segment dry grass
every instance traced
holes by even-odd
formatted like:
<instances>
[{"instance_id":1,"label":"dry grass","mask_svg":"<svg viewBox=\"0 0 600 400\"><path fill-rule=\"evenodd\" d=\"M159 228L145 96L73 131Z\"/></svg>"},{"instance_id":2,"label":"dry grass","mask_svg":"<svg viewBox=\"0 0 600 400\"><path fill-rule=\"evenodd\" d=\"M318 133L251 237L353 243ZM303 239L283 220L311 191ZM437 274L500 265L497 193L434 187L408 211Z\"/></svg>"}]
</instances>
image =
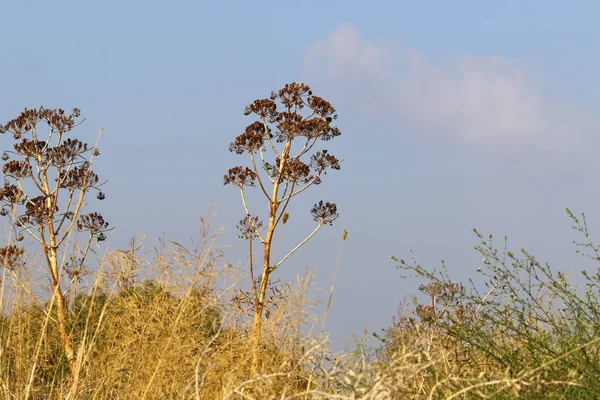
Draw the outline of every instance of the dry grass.
<instances>
[{"instance_id":1,"label":"dry grass","mask_svg":"<svg viewBox=\"0 0 600 400\"><path fill-rule=\"evenodd\" d=\"M0 387L2 398L63 399L158 399L171 398L208 399L269 398L276 394L287 396L314 391L315 383L307 366L309 358L323 349L307 346L312 335L305 328L311 321L306 296L311 275L300 278L292 284L277 287L281 300L272 302L264 330L265 334L262 349L263 375L249 379L250 359L248 325L250 311L239 297L240 272L225 263L216 242L218 235L210 235L211 226L205 226L197 249L190 251L175 243L167 244L151 259L140 255L145 250L132 244L131 250L110 252L100 261L95 280L69 297L70 329L78 348L79 369L71 376L53 325L52 299L41 302L42 295L34 296L30 289L39 285L33 278L5 269L2 284L2 307L4 311L0 324Z\"/></svg>"},{"instance_id":2,"label":"dry grass","mask_svg":"<svg viewBox=\"0 0 600 400\"><path fill-rule=\"evenodd\" d=\"M250 373L252 355L250 338L252 310L239 289L244 286L243 272L226 264L211 225L204 226L197 248L190 252L177 243L166 244L153 257L138 243L132 243L130 250L109 252L99 261L94 280L69 289L69 327L78 349L79 369L71 376L53 321L53 299L43 295L39 283L27 269L20 271L3 270L0 298L3 312L0 321L0 398L11 399L436 399L597 398L600 394L600 341L591 322L554 313L550 303L530 302L517 290L522 274L503 278L503 293L513 294L512 303L501 302L500 284L477 298L438 274L431 274L417 265L403 264L430 281L420 289L432 297L435 309L425 302L402 312L376 349L368 346L366 336L341 354L332 354L322 330L323 319L311 314L311 272L275 289L278 294L269 305L261 349L261 374L253 377ZM539 278L534 287L554 288L553 296L569 307L592 318L600 317L595 297L579 303L571 287L561 280L541 279L545 267L539 263L536 270L526 265ZM509 258L511 272L525 265ZM497 274L504 273L499 263L487 265ZM502 259L489 244L484 253Z\"/></svg>"}]
</instances>

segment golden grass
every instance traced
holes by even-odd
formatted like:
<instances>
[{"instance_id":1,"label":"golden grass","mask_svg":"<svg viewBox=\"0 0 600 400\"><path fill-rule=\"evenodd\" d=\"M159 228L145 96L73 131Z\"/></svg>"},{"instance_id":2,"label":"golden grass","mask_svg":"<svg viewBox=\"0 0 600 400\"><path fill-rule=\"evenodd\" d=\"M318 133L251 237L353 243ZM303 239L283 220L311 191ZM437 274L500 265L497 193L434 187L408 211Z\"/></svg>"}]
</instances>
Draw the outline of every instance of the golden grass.
<instances>
[{"instance_id":1,"label":"golden grass","mask_svg":"<svg viewBox=\"0 0 600 400\"><path fill-rule=\"evenodd\" d=\"M196 249L189 251L175 243L166 245L152 258L146 257L142 248L133 244L129 250L112 252L101 258L94 282L71 287L69 298L69 327L77 347L78 369L71 376L53 320L53 299L31 290L41 284L26 272L3 270L0 300L3 312L0 318L0 398L5 399L303 399L433 399L588 398L600 388L594 386L594 361L600 359L600 339L559 336L543 331L513 335L500 323L478 331L476 318L445 326L437 321L406 322L411 312L403 312L395 325L387 330L379 348L368 347L366 337L340 354L332 354L322 330L324 320L312 314L311 292L312 278L310 272L287 285L279 285L269 307L262 340L260 375L251 376L251 310L240 289L244 285L239 270L226 264L216 242L217 235L211 235L205 228ZM562 338L575 342L569 351L558 352L555 356L531 357L539 349L560 348Z\"/></svg>"}]
</instances>

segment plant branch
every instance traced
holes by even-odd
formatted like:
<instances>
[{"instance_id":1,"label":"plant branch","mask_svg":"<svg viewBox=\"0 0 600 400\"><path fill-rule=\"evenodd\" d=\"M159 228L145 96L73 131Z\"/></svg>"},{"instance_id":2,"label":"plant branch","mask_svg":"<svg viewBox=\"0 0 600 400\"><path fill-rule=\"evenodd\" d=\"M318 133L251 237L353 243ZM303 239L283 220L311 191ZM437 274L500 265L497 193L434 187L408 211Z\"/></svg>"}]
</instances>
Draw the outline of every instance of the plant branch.
<instances>
[{"instance_id":1,"label":"plant branch","mask_svg":"<svg viewBox=\"0 0 600 400\"><path fill-rule=\"evenodd\" d=\"M275 226L277 226L280 220L284 214L287 207L291 198L292 197L287 197L287 199L286 199L282 209L280 212L278 217L275 223ZM295 185L295 182L292 182L291 190L293 193L293 189ZM286 185L287 186L287 182L286 181ZM286 186L286 190L287 190L287 188Z\"/></svg>"},{"instance_id":2,"label":"plant branch","mask_svg":"<svg viewBox=\"0 0 600 400\"><path fill-rule=\"evenodd\" d=\"M247 206L244 189L240 186L240 192L244 208L248 217L251 216L251 215ZM261 241L262 242L264 243L264 240L261 235L260 232L254 223L254 222L250 217L250 222L251 222L255 232Z\"/></svg>"},{"instance_id":3,"label":"plant branch","mask_svg":"<svg viewBox=\"0 0 600 400\"><path fill-rule=\"evenodd\" d=\"M262 191L268 200L270 198L264 186L257 167L255 160L254 153L250 151L250 156L254 170L256 174L260 187Z\"/></svg>"},{"instance_id":4,"label":"plant branch","mask_svg":"<svg viewBox=\"0 0 600 400\"><path fill-rule=\"evenodd\" d=\"M266 121L266 120L263 116L262 120L265 131L265 134L267 138L276 157L280 157L280 155L275 146L269 134L268 135L269 130Z\"/></svg>"},{"instance_id":5,"label":"plant branch","mask_svg":"<svg viewBox=\"0 0 600 400\"><path fill-rule=\"evenodd\" d=\"M249 270L251 281L253 299L256 302L258 298L257 295L257 291L256 284L253 267L253 240L251 234L248 239L249 241Z\"/></svg>"},{"instance_id":6,"label":"plant branch","mask_svg":"<svg viewBox=\"0 0 600 400\"><path fill-rule=\"evenodd\" d=\"M263 166L263 168L267 173L267 175L272 184L276 183L275 182L273 178L269 175L268 170L266 166L266 163L264 159L263 149L262 146L259 150L259 152Z\"/></svg>"},{"instance_id":7,"label":"plant branch","mask_svg":"<svg viewBox=\"0 0 600 400\"><path fill-rule=\"evenodd\" d=\"M292 250L281 260L276 264L272 267L271 271L275 270L294 253L303 245L314 236L323 225L324 225L323 222L320 222L312 233L310 234Z\"/></svg>"},{"instance_id":8,"label":"plant branch","mask_svg":"<svg viewBox=\"0 0 600 400\"><path fill-rule=\"evenodd\" d=\"M300 189L294 193L292 189L292 192L289 196L281 199L281 201L289 201L289 199L299 194L304 191L308 188L314 184L319 177L320 179L321 173L320 173L314 177L310 182Z\"/></svg>"},{"instance_id":9,"label":"plant branch","mask_svg":"<svg viewBox=\"0 0 600 400\"><path fill-rule=\"evenodd\" d=\"M63 216L57 228L57 229L56 233L60 232L61 229L64 222L67 218L68 213L71 206L72 200L74 196L75 189L72 189L70 192L66 207L65 207Z\"/></svg>"}]
</instances>

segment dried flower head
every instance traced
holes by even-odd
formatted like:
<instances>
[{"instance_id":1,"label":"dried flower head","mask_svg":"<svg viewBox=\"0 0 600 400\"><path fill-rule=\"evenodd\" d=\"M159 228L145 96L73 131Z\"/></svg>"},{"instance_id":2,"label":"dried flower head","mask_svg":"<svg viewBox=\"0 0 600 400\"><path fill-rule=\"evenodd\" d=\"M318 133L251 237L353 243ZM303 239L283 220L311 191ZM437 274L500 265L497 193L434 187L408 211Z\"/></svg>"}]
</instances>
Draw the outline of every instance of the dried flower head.
<instances>
[{"instance_id":1,"label":"dried flower head","mask_svg":"<svg viewBox=\"0 0 600 400\"><path fill-rule=\"evenodd\" d=\"M314 220L320 223L332 225L333 221L339 217L336 204L327 202L323 202L322 200L316 203L311 210Z\"/></svg>"},{"instance_id":2,"label":"dried flower head","mask_svg":"<svg viewBox=\"0 0 600 400\"><path fill-rule=\"evenodd\" d=\"M0 266L7 268L11 270L15 270L22 265L22 258L24 253L24 249L18 247L13 245L10 245L0 248Z\"/></svg>"},{"instance_id":3,"label":"dried flower head","mask_svg":"<svg viewBox=\"0 0 600 400\"><path fill-rule=\"evenodd\" d=\"M297 108L303 108L305 104L304 102L304 98L313 94L310 89L307 85L302 83L293 82L289 84L285 84L283 88L278 91L278 97L284 106L289 109L296 107Z\"/></svg>"},{"instance_id":4,"label":"dried flower head","mask_svg":"<svg viewBox=\"0 0 600 400\"><path fill-rule=\"evenodd\" d=\"M244 133L236 137L235 141L230 144L229 150L238 154L242 154L244 152L252 152L257 151L262 148L266 138L272 136L271 131L267 126L259 121L257 121L247 127Z\"/></svg>"},{"instance_id":5,"label":"dried flower head","mask_svg":"<svg viewBox=\"0 0 600 400\"><path fill-rule=\"evenodd\" d=\"M244 239L255 238L258 236L256 231L262 228L263 224L258 217L247 216L239 222L237 226L238 232L238 237Z\"/></svg>"},{"instance_id":6,"label":"dried flower head","mask_svg":"<svg viewBox=\"0 0 600 400\"><path fill-rule=\"evenodd\" d=\"M19 180L25 178L29 177L31 173L31 165L26 161L21 161L13 160L3 165L2 172L9 177Z\"/></svg>"},{"instance_id":7,"label":"dried flower head","mask_svg":"<svg viewBox=\"0 0 600 400\"><path fill-rule=\"evenodd\" d=\"M281 112L277 120L278 124L277 123L276 137L278 142L283 142L288 139L292 139L298 136L303 136L302 132L303 122L303 116L296 112Z\"/></svg>"},{"instance_id":8,"label":"dried flower head","mask_svg":"<svg viewBox=\"0 0 600 400\"><path fill-rule=\"evenodd\" d=\"M41 157L43 152L46 147L46 142L37 140L31 140L24 138L19 141L20 142L15 143L14 148L17 153L18 154L26 158L36 158Z\"/></svg>"},{"instance_id":9,"label":"dried flower head","mask_svg":"<svg viewBox=\"0 0 600 400\"><path fill-rule=\"evenodd\" d=\"M23 193L16 185L12 184L5 184L0 190L0 201L9 204L17 204L23 194Z\"/></svg>"},{"instance_id":10,"label":"dried flower head","mask_svg":"<svg viewBox=\"0 0 600 400\"><path fill-rule=\"evenodd\" d=\"M62 167L74 161L88 151L88 145L76 139L66 139L62 144L48 149L45 155L48 162L58 167Z\"/></svg>"},{"instance_id":11,"label":"dried flower head","mask_svg":"<svg viewBox=\"0 0 600 400\"><path fill-rule=\"evenodd\" d=\"M318 174L322 173L326 174L328 168L336 170L340 170L340 161L333 155L329 154L327 150L323 150L316 153L311 157L310 165L313 170Z\"/></svg>"},{"instance_id":12,"label":"dried flower head","mask_svg":"<svg viewBox=\"0 0 600 400\"><path fill-rule=\"evenodd\" d=\"M289 182L302 183L307 183L313 178L310 174L310 167L299 159L287 159L283 168L280 175L281 179ZM277 177L279 174L281 160L280 158L276 158L275 168L273 170L273 177Z\"/></svg>"},{"instance_id":13,"label":"dried flower head","mask_svg":"<svg viewBox=\"0 0 600 400\"><path fill-rule=\"evenodd\" d=\"M25 108L18 117L4 124L2 131L12 133L15 139L20 139L26 133L32 130L35 125L41 121L45 121L48 125L52 127L53 132L57 132L61 134L70 131L77 123L76 118L80 117L80 110L76 108L70 112L60 109L46 109L42 107L38 109L29 109Z\"/></svg>"},{"instance_id":14,"label":"dried flower head","mask_svg":"<svg viewBox=\"0 0 600 400\"><path fill-rule=\"evenodd\" d=\"M61 183L60 187L68 189L80 189L85 191L98 185L99 179L97 175L92 171L88 162L84 162L80 167L74 167L68 171L65 175L61 177Z\"/></svg>"},{"instance_id":15,"label":"dried flower head","mask_svg":"<svg viewBox=\"0 0 600 400\"><path fill-rule=\"evenodd\" d=\"M240 166L229 169L228 174L224 176L224 185L228 184L232 184L241 188L244 186L253 186L256 178L256 174L248 167L244 168Z\"/></svg>"},{"instance_id":16,"label":"dried flower head","mask_svg":"<svg viewBox=\"0 0 600 400\"><path fill-rule=\"evenodd\" d=\"M53 197L48 198L47 196L42 195L31 199L26 202L26 207L25 216L21 218L23 222L27 223L32 224L44 225L48 220L52 218L53 213L59 210L57 206L52 207L53 203L54 205ZM50 202L46 201L50 198Z\"/></svg>"},{"instance_id":17,"label":"dried flower head","mask_svg":"<svg viewBox=\"0 0 600 400\"><path fill-rule=\"evenodd\" d=\"M307 99L309 105L313 111L322 117L326 118L330 117L333 119L337 119L337 115L335 115L336 110L331 104L322 98L317 96L312 96Z\"/></svg>"},{"instance_id":18,"label":"dried flower head","mask_svg":"<svg viewBox=\"0 0 600 400\"><path fill-rule=\"evenodd\" d=\"M259 117L264 118L277 115L277 108L276 104L273 100L269 99L257 99L247 107L251 112L257 114Z\"/></svg>"},{"instance_id":19,"label":"dried flower head","mask_svg":"<svg viewBox=\"0 0 600 400\"><path fill-rule=\"evenodd\" d=\"M79 232L87 231L97 238L98 241L103 241L107 237L103 234L108 230L109 223L105 221L101 214L94 212L87 214L81 215L77 223L77 228Z\"/></svg>"}]
</instances>

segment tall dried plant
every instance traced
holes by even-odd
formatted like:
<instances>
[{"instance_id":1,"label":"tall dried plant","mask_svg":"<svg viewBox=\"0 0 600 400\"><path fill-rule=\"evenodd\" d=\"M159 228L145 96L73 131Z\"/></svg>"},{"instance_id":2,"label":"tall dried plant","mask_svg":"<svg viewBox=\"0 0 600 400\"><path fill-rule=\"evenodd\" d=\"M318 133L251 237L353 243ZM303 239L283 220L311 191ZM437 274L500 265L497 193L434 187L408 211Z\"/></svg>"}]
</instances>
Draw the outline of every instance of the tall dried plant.
<instances>
[{"instance_id":1,"label":"tall dried plant","mask_svg":"<svg viewBox=\"0 0 600 400\"><path fill-rule=\"evenodd\" d=\"M248 240L251 284L251 296L254 313L252 333L252 352L251 375L258 374L260 366L260 344L263 318L271 276L288 258L317 233L322 226L332 223L338 216L336 204L319 200L310 211L317 225L311 233L295 247L279 260L272 260L272 243L279 223L285 223L289 215L287 211L290 200L312 186L320 184L323 176L330 169L340 170L340 160L325 150L313 151L319 140L328 141L340 135L340 130L331 124L337 119L336 111L331 104L322 98L314 95L309 87L302 83L291 82L279 90L271 92L270 98L256 100L246 107L245 115L255 114L258 119L248 126L229 146L229 150L238 154L248 153L251 162L250 166L237 166L230 169L224 177L224 184L231 184L239 188L246 216L238 225L240 237ZM268 212L266 224L256 215L251 212L247 200L246 191L248 187L255 187L256 181L267 202ZM256 238L263 246L263 260L261 273L256 277L253 262L253 248Z\"/></svg>"},{"instance_id":2,"label":"tall dried plant","mask_svg":"<svg viewBox=\"0 0 600 400\"><path fill-rule=\"evenodd\" d=\"M99 213L81 214L86 194L93 189L98 191L97 198L102 201L106 196L100 189L99 177L92 171L92 159L100 154L96 146L90 147L82 141L65 137L78 123L80 112L77 108L69 112L59 109L40 109L26 109L16 118L0 126L0 133L11 133L14 141L13 149L4 151L1 158L5 163L2 169L4 184L0 189L0 215L10 218L13 236L18 242L24 239L23 233L27 233L41 246L49 273L56 313L56 326L71 373L76 370L77 362L72 335L67 329L68 313L66 293L60 285L66 276L73 280L77 279L93 240L103 241L109 225ZM59 253L73 229L89 233L87 241L75 263L66 268L59 265ZM0 249L0 265L12 269L19 267L23 249L12 243ZM40 122L45 122L48 127L47 136L42 136Z\"/></svg>"}]
</instances>

